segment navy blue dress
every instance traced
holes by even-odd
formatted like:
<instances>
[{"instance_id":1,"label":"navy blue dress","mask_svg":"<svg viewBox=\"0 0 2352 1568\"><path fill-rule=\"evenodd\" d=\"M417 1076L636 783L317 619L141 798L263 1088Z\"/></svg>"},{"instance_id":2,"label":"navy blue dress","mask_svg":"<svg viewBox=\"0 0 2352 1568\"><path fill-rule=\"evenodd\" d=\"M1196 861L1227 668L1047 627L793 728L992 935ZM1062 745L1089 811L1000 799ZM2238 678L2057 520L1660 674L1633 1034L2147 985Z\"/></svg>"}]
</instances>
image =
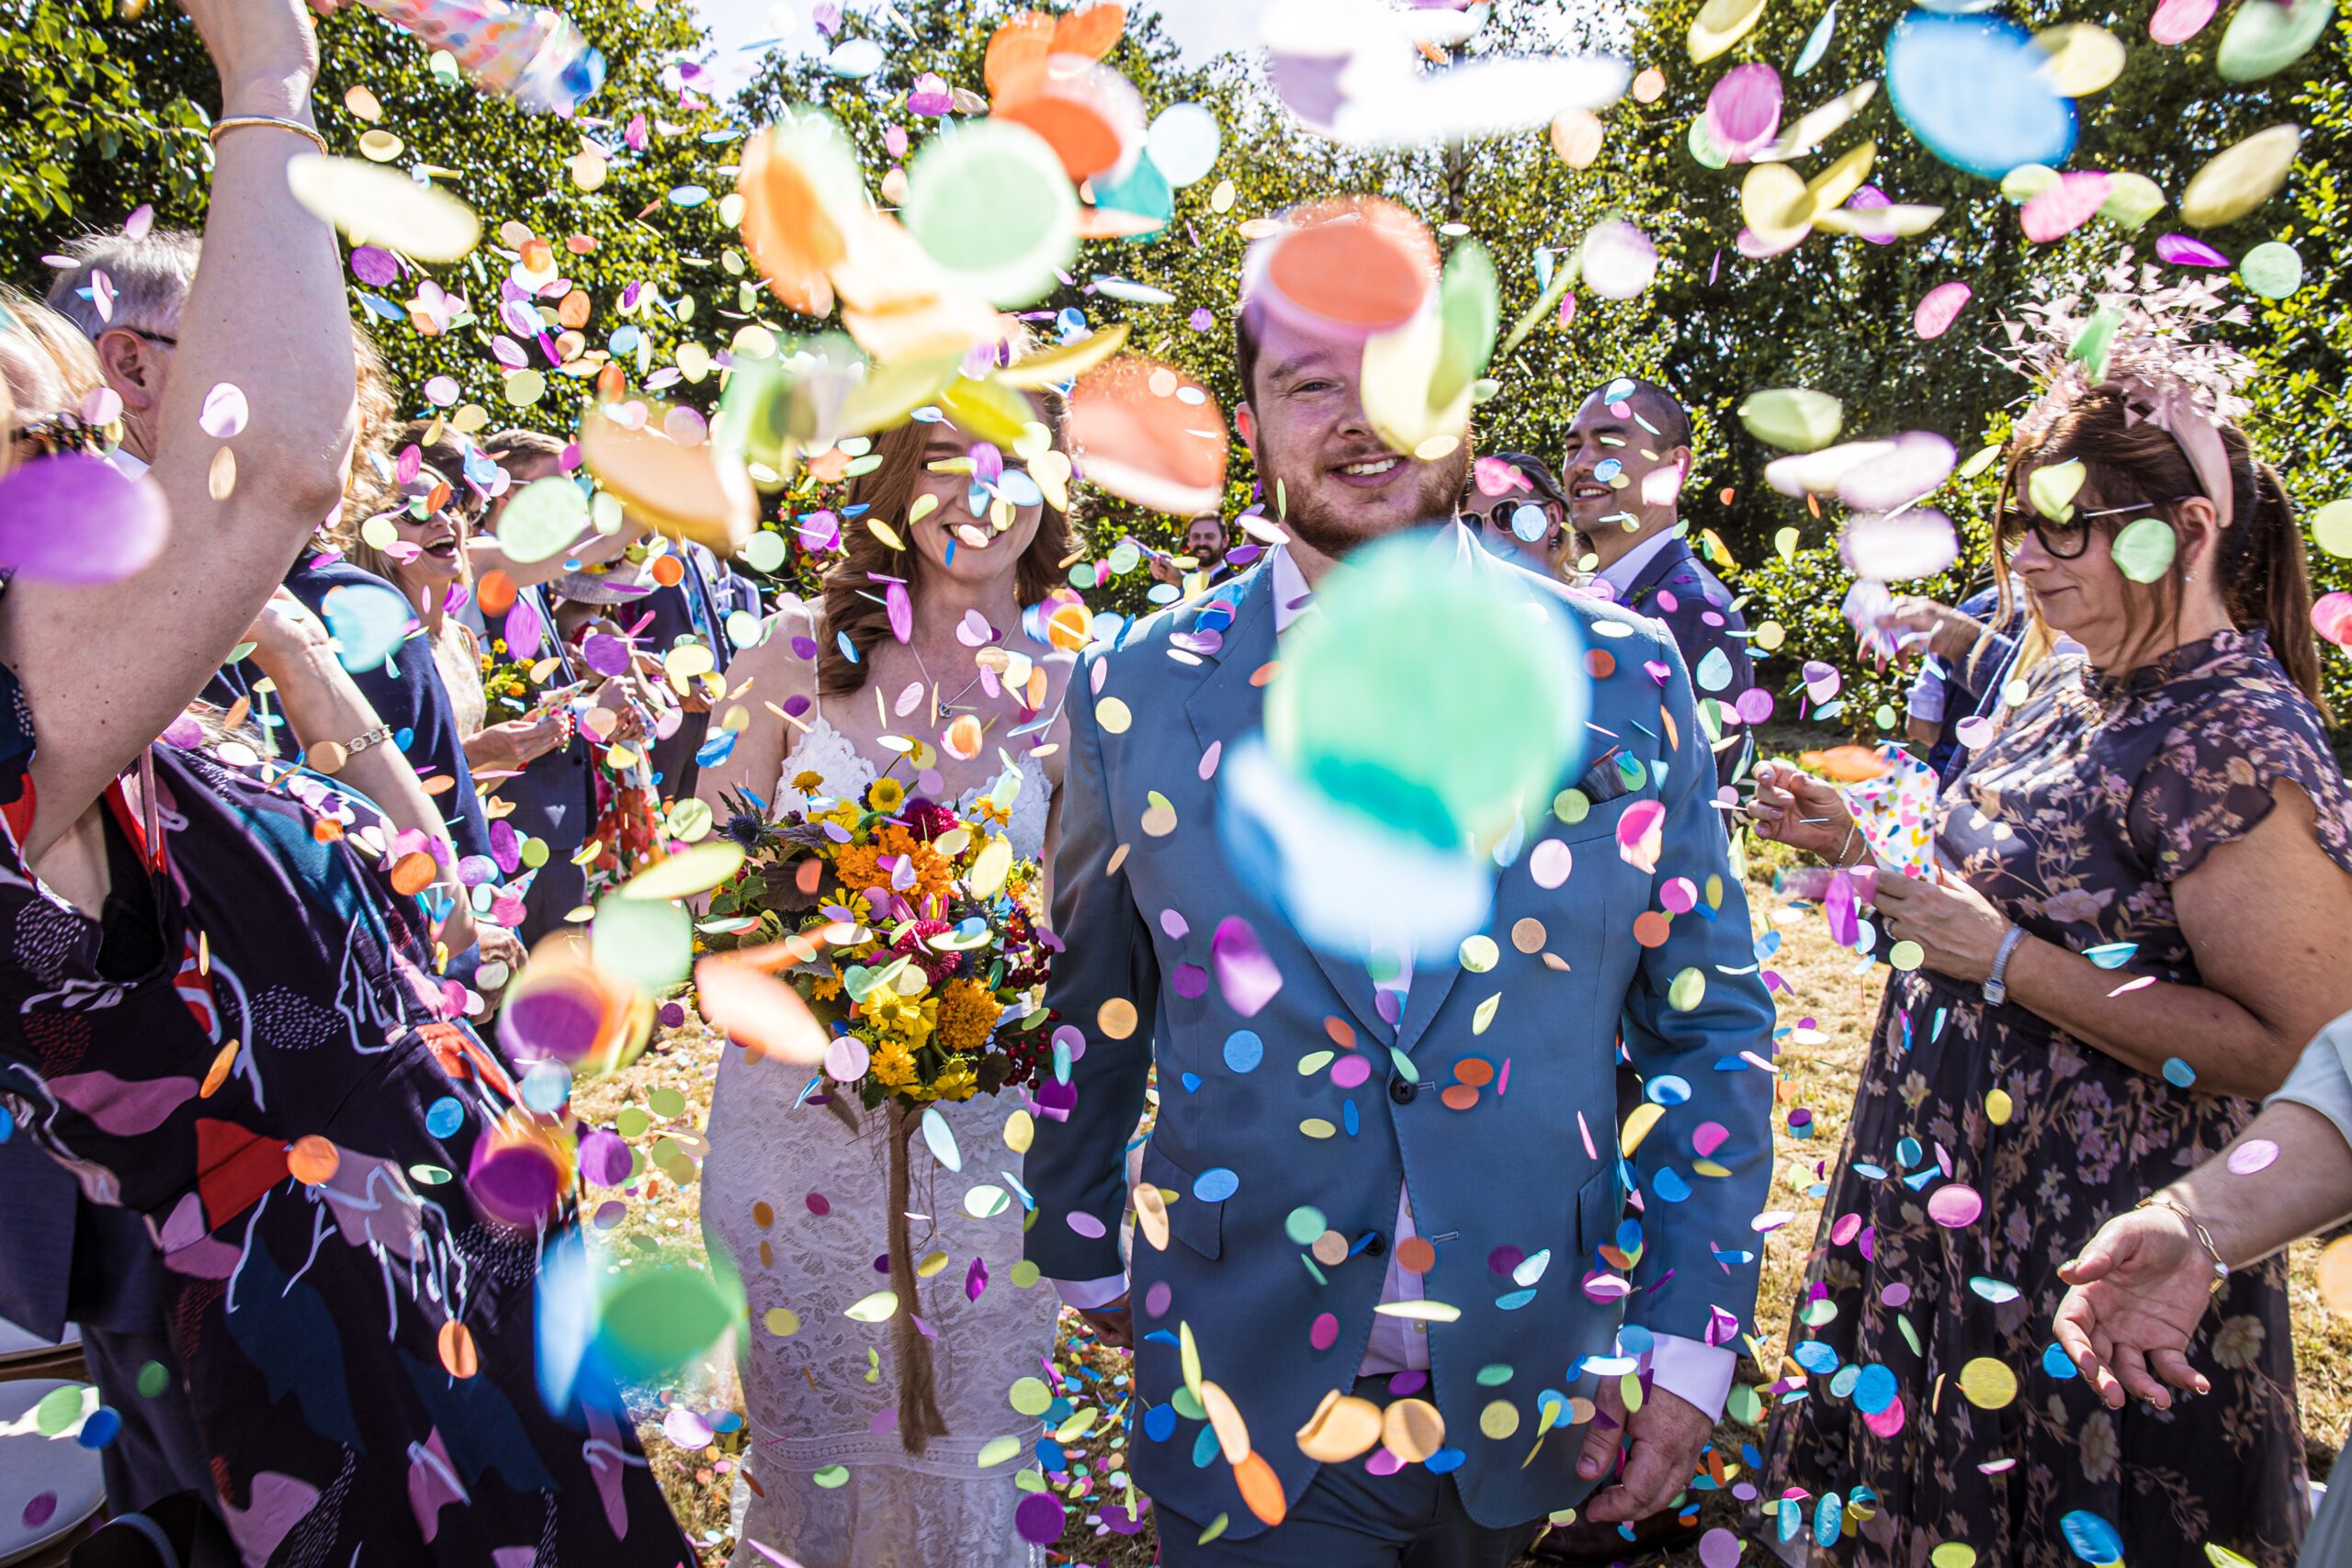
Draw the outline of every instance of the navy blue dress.
<instances>
[{"instance_id":1,"label":"navy blue dress","mask_svg":"<svg viewBox=\"0 0 2352 1568\"><path fill-rule=\"evenodd\" d=\"M590 1413L582 1427L549 1414L535 1382L536 1292L541 1250L572 1227L569 1173L549 1162L539 1205L494 1213L472 1174L486 1147L556 1134L555 1123L520 1109L505 1070L443 1001L417 901L390 891L382 847L392 831L371 804L311 773L264 783L230 750L152 747L153 828L111 789L104 810L115 880L103 919L93 919L39 888L18 857L34 812L32 716L12 674L0 667L0 1127L35 1139L76 1176L85 1197L139 1215L163 1266L164 1314L220 1511L248 1563L309 1568L370 1562L669 1568L694 1561L625 1423Z\"/></svg>"}]
</instances>

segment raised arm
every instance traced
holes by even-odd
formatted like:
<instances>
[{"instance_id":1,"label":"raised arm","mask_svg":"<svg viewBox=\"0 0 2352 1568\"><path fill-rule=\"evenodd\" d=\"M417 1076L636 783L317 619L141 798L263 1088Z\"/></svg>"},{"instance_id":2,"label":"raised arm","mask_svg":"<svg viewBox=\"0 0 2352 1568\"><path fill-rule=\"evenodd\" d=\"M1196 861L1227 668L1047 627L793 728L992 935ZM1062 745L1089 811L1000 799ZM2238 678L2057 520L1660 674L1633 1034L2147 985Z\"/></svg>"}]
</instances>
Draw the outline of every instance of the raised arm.
<instances>
[{"instance_id":1,"label":"raised arm","mask_svg":"<svg viewBox=\"0 0 2352 1568\"><path fill-rule=\"evenodd\" d=\"M156 559L127 581L77 588L19 579L0 596L0 657L19 679L41 742L31 770L37 810L24 850L36 868L107 786L198 693L269 597L305 538L338 502L354 428L355 363L334 234L290 195L286 168L312 144L292 130L254 126L227 131L219 141L201 265L189 292L163 409L153 477L171 510L172 532ZM224 116L271 116L308 125L318 52L300 0L182 0L204 35L220 77ZM197 424L208 393L222 382L242 389L251 412L244 431L223 444ZM223 445L234 452L236 485L216 501L208 477ZM104 680L93 679L92 649L106 649Z\"/></svg>"}]
</instances>

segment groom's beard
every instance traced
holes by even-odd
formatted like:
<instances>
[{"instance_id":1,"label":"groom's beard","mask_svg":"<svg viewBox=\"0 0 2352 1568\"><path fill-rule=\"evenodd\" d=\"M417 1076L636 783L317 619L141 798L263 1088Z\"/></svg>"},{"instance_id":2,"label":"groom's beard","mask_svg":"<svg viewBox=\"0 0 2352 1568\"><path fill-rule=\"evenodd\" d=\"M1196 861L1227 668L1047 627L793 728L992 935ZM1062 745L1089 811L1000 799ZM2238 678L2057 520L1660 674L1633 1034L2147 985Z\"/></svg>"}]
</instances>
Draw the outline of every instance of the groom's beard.
<instances>
[{"instance_id":1,"label":"groom's beard","mask_svg":"<svg viewBox=\"0 0 2352 1568\"><path fill-rule=\"evenodd\" d=\"M1420 477L1412 509L1403 522L1367 521L1344 505L1345 497L1327 505L1314 491L1301 487L1289 491L1294 503L1281 525L1295 537L1330 558L1340 558L1360 546L1405 528L1453 520L1469 474L1473 456L1466 441L1447 457L1431 462L1413 464Z\"/></svg>"}]
</instances>

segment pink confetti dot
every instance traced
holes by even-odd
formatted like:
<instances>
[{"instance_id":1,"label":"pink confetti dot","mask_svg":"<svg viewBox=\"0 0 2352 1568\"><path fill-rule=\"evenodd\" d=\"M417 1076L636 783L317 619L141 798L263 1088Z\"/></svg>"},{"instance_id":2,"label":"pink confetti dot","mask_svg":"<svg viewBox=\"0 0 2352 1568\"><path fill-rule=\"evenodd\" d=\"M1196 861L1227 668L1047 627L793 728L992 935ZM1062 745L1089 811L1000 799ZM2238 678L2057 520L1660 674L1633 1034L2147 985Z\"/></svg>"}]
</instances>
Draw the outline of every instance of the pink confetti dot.
<instances>
[{"instance_id":1,"label":"pink confetti dot","mask_svg":"<svg viewBox=\"0 0 2352 1568\"><path fill-rule=\"evenodd\" d=\"M1899 1281L1886 1285L1881 1292L1880 1299L1882 1304L1892 1309L1899 1309L1908 1303L1912 1296L1912 1288L1906 1283Z\"/></svg>"},{"instance_id":2,"label":"pink confetti dot","mask_svg":"<svg viewBox=\"0 0 2352 1568\"><path fill-rule=\"evenodd\" d=\"M1900 1433L1905 1422L1905 1404L1898 1394L1884 1409L1863 1416L1864 1425L1875 1435L1883 1438L1892 1438Z\"/></svg>"},{"instance_id":3,"label":"pink confetti dot","mask_svg":"<svg viewBox=\"0 0 2352 1568\"><path fill-rule=\"evenodd\" d=\"M1370 1063L1363 1055L1351 1054L1340 1057L1331 1067L1331 1080L1335 1086L1344 1089L1352 1089L1364 1083L1370 1076Z\"/></svg>"},{"instance_id":4,"label":"pink confetti dot","mask_svg":"<svg viewBox=\"0 0 2352 1568\"><path fill-rule=\"evenodd\" d=\"M1927 1207L1930 1217L1937 1223L1950 1228L1962 1228L1973 1224L1983 1212L1984 1202L1982 1197L1972 1186L1955 1182L1941 1188L1929 1198Z\"/></svg>"},{"instance_id":5,"label":"pink confetti dot","mask_svg":"<svg viewBox=\"0 0 2352 1568\"><path fill-rule=\"evenodd\" d=\"M1709 1530L1700 1540L1698 1550L1702 1568L1737 1568L1741 1555L1741 1545L1738 1538L1729 1529L1718 1527Z\"/></svg>"},{"instance_id":6,"label":"pink confetti dot","mask_svg":"<svg viewBox=\"0 0 2352 1568\"><path fill-rule=\"evenodd\" d=\"M1165 1280L1154 1282L1147 1291L1144 1303L1147 1314L1155 1319L1165 1315L1172 1301L1172 1289Z\"/></svg>"},{"instance_id":7,"label":"pink confetti dot","mask_svg":"<svg viewBox=\"0 0 2352 1568\"><path fill-rule=\"evenodd\" d=\"M2277 1144L2266 1139L2252 1139L2233 1149L2228 1158L2228 1168L2233 1175L2249 1176L2266 1168L2275 1162L2279 1152Z\"/></svg>"},{"instance_id":8,"label":"pink confetti dot","mask_svg":"<svg viewBox=\"0 0 2352 1568\"><path fill-rule=\"evenodd\" d=\"M1573 856L1568 845L1557 840L1547 839L1538 844L1530 856L1531 875L1538 886L1555 890L1566 882L1572 869Z\"/></svg>"},{"instance_id":9,"label":"pink confetti dot","mask_svg":"<svg viewBox=\"0 0 2352 1568\"><path fill-rule=\"evenodd\" d=\"M830 1213L831 1208L829 1200L820 1193L810 1192L804 1201L810 1214L821 1217Z\"/></svg>"},{"instance_id":10,"label":"pink confetti dot","mask_svg":"<svg viewBox=\"0 0 2352 1568\"><path fill-rule=\"evenodd\" d=\"M1694 1154L1702 1158L1711 1157L1727 1140L1729 1135L1727 1128L1719 1122L1710 1122L1701 1124L1692 1134L1691 1145Z\"/></svg>"},{"instance_id":11,"label":"pink confetti dot","mask_svg":"<svg viewBox=\"0 0 2352 1568\"><path fill-rule=\"evenodd\" d=\"M1317 1315L1311 1325L1309 1337L1311 1346L1318 1351L1330 1349L1337 1340L1339 1325L1337 1317L1329 1312Z\"/></svg>"}]
</instances>

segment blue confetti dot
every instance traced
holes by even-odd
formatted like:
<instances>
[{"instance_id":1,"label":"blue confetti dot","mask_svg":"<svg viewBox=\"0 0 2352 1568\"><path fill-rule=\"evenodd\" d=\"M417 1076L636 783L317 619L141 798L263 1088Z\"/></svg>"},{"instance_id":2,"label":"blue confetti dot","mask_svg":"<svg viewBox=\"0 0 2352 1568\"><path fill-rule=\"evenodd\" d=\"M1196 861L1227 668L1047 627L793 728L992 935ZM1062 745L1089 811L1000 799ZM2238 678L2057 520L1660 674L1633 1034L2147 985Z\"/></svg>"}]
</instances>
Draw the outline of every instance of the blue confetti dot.
<instances>
[{"instance_id":1,"label":"blue confetti dot","mask_svg":"<svg viewBox=\"0 0 2352 1568\"><path fill-rule=\"evenodd\" d=\"M1214 1427L1204 1423L1196 1436L1193 1454L1193 1461L1197 1469L1204 1469L1221 1457L1220 1444Z\"/></svg>"},{"instance_id":2,"label":"blue confetti dot","mask_svg":"<svg viewBox=\"0 0 2352 1568\"><path fill-rule=\"evenodd\" d=\"M16 1122L14 1115L6 1106L0 1106L0 1143L6 1143L15 1133Z\"/></svg>"},{"instance_id":3,"label":"blue confetti dot","mask_svg":"<svg viewBox=\"0 0 2352 1568\"><path fill-rule=\"evenodd\" d=\"M1466 1457L1464 1450L1451 1447L1443 1447L1431 1453L1425 1462L1425 1466L1430 1472L1442 1474L1450 1472L1461 1467Z\"/></svg>"},{"instance_id":4,"label":"blue confetti dot","mask_svg":"<svg viewBox=\"0 0 2352 1568\"><path fill-rule=\"evenodd\" d=\"M1049 1438L1041 1437L1037 1441L1035 1452L1040 1468L1047 1474L1066 1472L1068 1463L1065 1451L1059 1443ZM1171 1410L1167 1425L1172 1430L1174 1415ZM1157 1408L1166 1409L1164 1405Z\"/></svg>"},{"instance_id":5,"label":"blue confetti dot","mask_svg":"<svg viewBox=\"0 0 2352 1568\"><path fill-rule=\"evenodd\" d=\"M1838 1540L1842 1525L1843 1503L1838 1493L1825 1493L1816 1502L1814 1522L1814 1535L1816 1545L1825 1548L1834 1547Z\"/></svg>"},{"instance_id":6,"label":"blue confetti dot","mask_svg":"<svg viewBox=\"0 0 2352 1568\"><path fill-rule=\"evenodd\" d=\"M1669 1203L1679 1203L1686 1201L1692 1193L1687 1181L1671 1168L1661 1168L1653 1176L1649 1189L1650 1196Z\"/></svg>"},{"instance_id":7,"label":"blue confetti dot","mask_svg":"<svg viewBox=\"0 0 2352 1568\"><path fill-rule=\"evenodd\" d=\"M1691 1099L1692 1089L1687 1079L1676 1075L1662 1075L1657 1077L1648 1080L1645 1087L1645 1098L1654 1103L1668 1107L1679 1105Z\"/></svg>"},{"instance_id":8,"label":"blue confetti dot","mask_svg":"<svg viewBox=\"0 0 2352 1568\"><path fill-rule=\"evenodd\" d=\"M1840 1362L1838 1355L1833 1348L1820 1340L1801 1342L1792 1348L1792 1355L1807 1372L1816 1375L1826 1376L1834 1372Z\"/></svg>"},{"instance_id":9,"label":"blue confetti dot","mask_svg":"<svg viewBox=\"0 0 2352 1568\"><path fill-rule=\"evenodd\" d=\"M463 1125L465 1115L463 1105L455 1097L444 1096L435 1100L426 1111L425 1130L435 1138L450 1137Z\"/></svg>"},{"instance_id":10,"label":"blue confetti dot","mask_svg":"<svg viewBox=\"0 0 2352 1568\"><path fill-rule=\"evenodd\" d=\"M2177 1088L2187 1089L2192 1086L2196 1079L2196 1073L2189 1064L2178 1057L2172 1057L2165 1061L2162 1068L2163 1076Z\"/></svg>"},{"instance_id":11,"label":"blue confetti dot","mask_svg":"<svg viewBox=\"0 0 2352 1568\"><path fill-rule=\"evenodd\" d=\"M1185 1072L1181 1077L1184 1089L1188 1094L1197 1092L1204 1080L1196 1074Z\"/></svg>"},{"instance_id":12,"label":"blue confetti dot","mask_svg":"<svg viewBox=\"0 0 2352 1568\"><path fill-rule=\"evenodd\" d=\"M1496 1304L1500 1311L1515 1311L1533 1302L1537 1292L1533 1288L1510 1292L1497 1298Z\"/></svg>"},{"instance_id":13,"label":"blue confetti dot","mask_svg":"<svg viewBox=\"0 0 2352 1568\"><path fill-rule=\"evenodd\" d=\"M1193 1197L1202 1202L1220 1202L1231 1197L1238 1190L1239 1182L1237 1173L1227 1168L1215 1168L1201 1174L1195 1180L1193 1190Z\"/></svg>"},{"instance_id":14,"label":"blue confetti dot","mask_svg":"<svg viewBox=\"0 0 2352 1568\"><path fill-rule=\"evenodd\" d=\"M121 1417L114 1408L103 1405L85 1418L76 1437L77 1443L85 1450L101 1450L114 1442L122 1427Z\"/></svg>"},{"instance_id":15,"label":"blue confetti dot","mask_svg":"<svg viewBox=\"0 0 2352 1568\"><path fill-rule=\"evenodd\" d=\"M1892 1371L1883 1365L1872 1364L1862 1368L1855 1382L1851 1395L1855 1407L1864 1415L1876 1415L1890 1407L1898 1393L1897 1381Z\"/></svg>"},{"instance_id":16,"label":"blue confetti dot","mask_svg":"<svg viewBox=\"0 0 2352 1568\"><path fill-rule=\"evenodd\" d=\"M334 588L322 602L322 617L340 646L339 660L346 670L358 673L380 669L406 634L413 617L406 602L389 588L355 585Z\"/></svg>"},{"instance_id":17,"label":"blue confetti dot","mask_svg":"<svg viewBox=\"0 0 2352 1568\"><path fill-rule=\"evenodd\" d=\"M2054 1342L2044 1348L2041 1358L2041 1362L2044 1371L2054 1380L2063 1381L2071 1380L2079 1376L2079 1371L2074 1361L2061 1346Z\"/></svg>"},{"instance_id":18,"label":"blue confetti dot","mask_svg":"<svg viewBox=\"0 0 2352 1568\"><path fill-rule=\"evenodd\" d=\"M1263 1042L1256 1032L1246 1029L1237 1031L1228 1037L1223 1047L1224 1061L1230 1070L1238 1074L1247 1074L1256 1069L1263 1059Z\"/></svg>"},{"instance_id":19,"label":"blue confetti dot","mask_svg":"<svg viewBox=\"0 0 2352 1568\"><path fill-rule=\"evenodd\" d=\"M2102 1567L2120 1561L2123 1556L2123 1545L2114 1526L2099 1515L2086 1510L2076 1510L2064 1515L2060 1521L2062 1532L2070 1548L2084 1561Z\"/></svg>"},{"instance_id":20,"label":"blue confetti dot","mask_svg":"<svg viewBox=\"0 0 2352 1568\"><path fill-rule=\"evenodd\" d=\"M1540 1422L1543 1412L1549 1408L1553 1413L1551 1427L1566 1428L1571 1422L1569 1395L1556 1389L1545 1389L1537 1395L1533 1404Z\"/></svg>"},{"instance_id":21,"label":"blue confetti dot","mask_svg":"<svg viewBox=\"0 0 2352 1568\"><path fill-rule=\"evenodd\" d=\"M2099 968L2109 970L2119 968L2136 953L2138 944L2128 942L2098 945L2083 951L2083 955Z\"/></svg>"},{"instance_id":22,"label":"blue confetti dot","mask_svg":"<svg viewBox=\"0 0 2352 1568\"><path fill-rule=\"evenodd\" d=\"M1173 1435L1176 1425L1176 1415L1171 1405L1162 1404L1154 1406L1145 1414L1143 1427L1147 1438L1154 1441L1165 1441Z\"/></svg>"},{"instance_id":23,"label":"blue confetti dot","mask_svg":"<svg viewBox=\"0 0 2352 1568\"><path fill-rule=\"evenodd\" d=\"M1625 1354L1639 1356L1654 1349L1655 1338L1650 1330L1639 1325L1626 1324L1622 1325L1617 1337L1619 1347Z\"/></svg>"},{"instance_id":24,"label":"blue confetti dot","mask_svg":"<svg viewBox=\"0 0 2352 1568\"><path fill-rule=\"evenodd\" d=\"M1828 1392L1832 1397L1842 1399L1850 1397L1859 1382L1863 1368L1850 1363L1841 1367L1828 1383Z\"/></svg>"},{"instance_id":25,"label":"blue confetti dot","mask_svg":"<svg viewBox=\"0 0 2352 1568\"><path fill-rule=\"evenodd\" d=\"M1344 1103L1342 1110L1342 1121L1344 1132L1351 1138L1357 1136L1360 1130L1360 1116L1357 1102L1351 1099Z\"/></svg>"}]
</instances>

